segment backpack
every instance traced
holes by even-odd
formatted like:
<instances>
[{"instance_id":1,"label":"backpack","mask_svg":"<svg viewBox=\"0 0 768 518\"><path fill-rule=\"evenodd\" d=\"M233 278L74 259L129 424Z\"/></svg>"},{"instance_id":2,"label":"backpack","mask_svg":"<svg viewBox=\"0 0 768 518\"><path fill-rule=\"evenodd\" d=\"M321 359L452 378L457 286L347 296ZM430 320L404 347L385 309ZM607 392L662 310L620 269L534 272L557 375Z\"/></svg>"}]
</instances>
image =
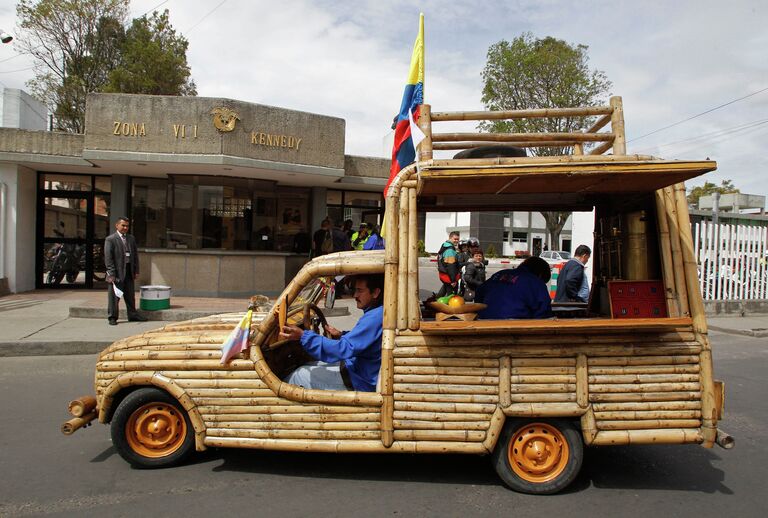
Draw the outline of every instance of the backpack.
<instances>
[{"instance_id":1,"label":"backpack","mask_svg":"<svg viewBox=\"0 0 768 518\"><path fill-rule=\"evenodd\" d=\"M320 248L321 253L325 254L333 252L334 249L332 236L330 231L326 232Z\"/></svg>"}]
</instances>

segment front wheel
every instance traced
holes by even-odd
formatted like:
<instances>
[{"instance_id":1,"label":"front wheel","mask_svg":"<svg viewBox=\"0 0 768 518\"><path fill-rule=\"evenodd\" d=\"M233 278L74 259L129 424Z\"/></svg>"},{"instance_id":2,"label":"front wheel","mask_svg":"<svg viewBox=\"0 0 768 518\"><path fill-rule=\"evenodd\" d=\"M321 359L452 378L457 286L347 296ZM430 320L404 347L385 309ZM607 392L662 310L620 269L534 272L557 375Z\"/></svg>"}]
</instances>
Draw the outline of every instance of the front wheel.
<instances>
[{"instance_id":1,"label":"front wheel","mask_svg":"<svg viewBox=\"0 0 768 518\"><path fill-rule=\"evenodd\" d=\"M133 466L143 468L160 468L173 466L183 461L194 449L194 430L186 412L175 399L165 392L156 388L141 388L129 394L120 404L114 414L111 425L111 434L113 443L119 454Z\"/></svg>"},{"instance_id":2,"label":"front wheel","mask_svg":"<svg viewBox=\"0 0 768 518\"><path fill-rule=\"evenodd\" d=\"M507 422L492 455L494 467L505 484L515 491L532 494L552 494L560 491L569 485L579 473L583 459L583 446L580 433L570 421L558 419L516 419Z\"/></svg>"}]
</instances>

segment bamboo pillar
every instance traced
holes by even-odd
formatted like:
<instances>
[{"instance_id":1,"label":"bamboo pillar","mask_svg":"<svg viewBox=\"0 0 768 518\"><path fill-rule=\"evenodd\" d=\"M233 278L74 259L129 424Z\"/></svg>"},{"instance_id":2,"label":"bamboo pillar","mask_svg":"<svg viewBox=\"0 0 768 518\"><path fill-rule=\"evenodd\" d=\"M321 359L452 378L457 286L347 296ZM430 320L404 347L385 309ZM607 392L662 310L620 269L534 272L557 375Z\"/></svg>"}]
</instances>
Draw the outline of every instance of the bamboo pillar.
<instances>
[{"instance_id":1,"label":"bamboo pillar","mask_svg":"<svg viewBox=\"0 0 768 518\"><path fill-rule=\"evenodd\" d=\"M663 193L662 189L655 192L657 225L660 248L662 255L662 270L668 314L671 318L680 316L680 302L678 299L678 294L675 289L672 252L670 242L669 227L664 202Z\"/></svg>"},{"instance_id":2,"label":"bamboo pillar","mask_svg":"<svg viewBox=\"0 0 768 518\"><path fill-rule=\"evenodd\" d=\"M697 269L693 246L688 208L684 184L680 183L674 186L674 193L680 230L682 254L689 300L694 331L702 348L700 355L700 376L702 404L702 433L704 440L703 446L710 448L714 445L717 431L717 409L713 376L713 367L704 307L699 287Z\"/></svg>"},{"instance_id":3,"label":"bamboo pillar","mask_svg":"<svg viewBox=\"0 0 768 518\"><path fill-rule=\"evenodd\" d=\"M594 441L597 434L597 426L593 408L590 404L586 412L580 417L581 425L584 441L586 445L590 445Z\"/></svg>"},{"instance_id":4,"label":"bamboo pillar","mask_svg":"<svg viewBox=\"0 0 768 518\"><path fill-rule=\"evenodd\" d=\"M400 239L396 222L399 211L400 189L397 177L391 186L386 201L386 210L390 215L386 221L386 229L387 241L385 249L384 313L383 320L381 366L379 376L381 387L382 402L380 422L381 439L384 446L389 448L393 443L394 439L393 418L394 407L393 396L393 377L394 365L393 352L395 345L395 329L397 324L398 310L398 250L406 244Z\"/></svg>"},{"instance_id":5,"label":"bamboo pillar","mask_svg":"<svg viewBox=\"0 0 768 518\"><path fill-rule=\"evenodd\" d=\"M670 242L673 264L673 269L675 289L680 306L680 310L681 316L689 316L688 296L686 286L682 256L680 234L680 229L674 197L674 193L671 187L667 187L663 189L663 194L666 215L668 223Z\"/></svg>"},{"instance_id":6,"label":"bamboo pillar","mask_svg":"<svg viewBox=\"0 0 768 518\"><path fill-rule=\"evenodd\" d=\"M431 160L433 157L432 138L431 119L431 105L427 104L422 104L420 110L418 125L425 135L426 137L419 146L419 151L417 160Z\"/></svg>"},{"instance_id":7,"label":"bamboo pillar","mask_svg":"<svg viewBox=\"0 0 768 518\"><path fill-rule=\"evenodd\" d=\"M577 403L580 408L585 408L589 405L588 392L589 388L588 383L588 369L587 358L585 354L578 354L576 358L576 389Z\"/></svg>"},{"instance_id":8,"label":"bamboo pillar","mask_svg":"<svg viewBox=\"0 0 768 518\"><path fill-rule=\"evenodd\" d=\"M511 360L509 356L504 356L500 358L499 379L499 404L501 408L505 408L511 405Z\"/></svg>"},{"instance_id":9,"label":"bamboo pillar","mask_svg":"<svg viewBox=\"0 0 768 518\"><path fill-rule=\"evenodd\" d=\"M398 270L398 283L397 324L397 329L406 329L408 326L408 295L408 279L407 275L408 259L408 189L402 189L400 193L400 198L398 216L398 224L399 238L398 255L399 259Z\"/></svg>"},{"instance_id":10,"label":"bamboo pillar","mask_svg":"<svg viewBox=\"0 0 768 518\"><path fill-rule=\"evenodd\" d=\"M583 143L577 143L575 144L574 145L574 150L573 154L576 155L584 155Z\"/></svg>"},{"instance_id":11,"label":"bamboo pillar","mask_svg":"<svg viewBox=\"0 0 768 518\"><path fill-rule=\"evenodd\" d=\"M613 143L613 155L626 155L626 144L624 122L622 98L619 96L614 96L610 98L610 105L612 109L611 120L611 131L615 136Z\"/></svg>"},{"instance_id":12,"label":"bamboo pillar","mask_svg":"<svg viewBox=\"0 0 768 518\"><path fill-rule=\"evenodd\" d=\"M418 236L417 227L417 197L415 189L408 189L408 241L407 245L408 251L408 326L410 330L417 330L419 326L420 317L418 275L418 266L417 241Z\"/></svg>"}]
</instances>

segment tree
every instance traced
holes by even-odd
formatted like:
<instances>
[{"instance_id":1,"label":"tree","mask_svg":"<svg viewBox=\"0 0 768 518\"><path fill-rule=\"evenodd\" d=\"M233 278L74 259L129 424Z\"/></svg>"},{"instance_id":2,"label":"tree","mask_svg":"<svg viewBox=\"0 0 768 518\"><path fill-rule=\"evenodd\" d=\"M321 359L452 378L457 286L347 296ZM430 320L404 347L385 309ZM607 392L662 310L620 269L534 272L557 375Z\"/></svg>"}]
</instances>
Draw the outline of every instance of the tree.
<instances>
[{"instance_id":1,"label":"tree","mask_svg":"<svg viewBox=\"0 0 768 518\"><path fill-rule=\"evenodd\" d=\"M732 180L722 180L720 187L713 183L707 181L703 186L699 186L693 187L687 197L690 208L697 208L699 199L703 196L711 195L717 192L721 194L738 193L741 191L734 186Z\"/></svg>"},{"instance_id":2,"label":"tree","mask_svg":"<svg viewBox=\"0 0 768 518\"><path fill-rule=\"evenodd\" d=\"M128 16L129 0L20 0L17 5L20 33L16 41L17 48L23 53L32 55L35 65L35 78L27 82L32 93L49 107L55 116L57 128L81 133L84 129L85 99L87 92L99 90L105 81L105 73L114 67L117 49L122 38L123 28Z\"/></svg>"},{"instance_id":3,"label":"tree","mask_svg":"<svg viewBox=\"0 0 768 518\"><path fill-rule=\"evenodd\" d=\"M603 104L612 85L603 72L589 69L587 52L588 47L584 45L572 45L564 41L550 37L537 39L530 33L525 33L510 42L503 40L491 46L488 51L486 65L482 73L484 83L482 101L488 110L508 110L571 107ZM570 132L585 129L594 121L592 117L562 117L488 121L480 125L481 130L499 133L504 132ZM553 249L559 247L560 234L569 212L543 212ZM572 147L543 147L530 149L534 156L573 154Z\"/></svg>"},{"instance_id":4,"label":"tree","mask_svg":"<svg viewBox=\"0 0 768 518\"><path fill-rule=\"evenodd\" d=\"M178 35L169 22L169 10L159 14L155 11L149 19L145 16L133 20L131 27L126 32L119 63L110 73L104 91L161 95L196 95L196 85L190 76L191 72L186 57L188 42L182 35Z\"/></svg>"}]
</instances>

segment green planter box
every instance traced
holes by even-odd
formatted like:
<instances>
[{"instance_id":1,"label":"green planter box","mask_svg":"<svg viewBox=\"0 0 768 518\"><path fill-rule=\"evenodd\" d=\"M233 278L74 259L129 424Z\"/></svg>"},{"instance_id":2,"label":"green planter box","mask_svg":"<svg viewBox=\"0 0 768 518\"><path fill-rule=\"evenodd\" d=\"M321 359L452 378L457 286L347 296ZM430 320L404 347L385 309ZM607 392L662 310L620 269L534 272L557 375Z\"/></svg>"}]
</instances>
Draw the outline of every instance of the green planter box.
<instances>
[{"instance_id":1,"label":"green planter box","mask_svg":"<svg viewBox=\"0 0 768 518\"><path fill-rule=\"evenodd\" d=\"M168 309L170 308L170 300L171 288L168 286L162 286L157 285L153 286L140 286L140 309L150 311Z\"/></svg>"}]
</instances>

